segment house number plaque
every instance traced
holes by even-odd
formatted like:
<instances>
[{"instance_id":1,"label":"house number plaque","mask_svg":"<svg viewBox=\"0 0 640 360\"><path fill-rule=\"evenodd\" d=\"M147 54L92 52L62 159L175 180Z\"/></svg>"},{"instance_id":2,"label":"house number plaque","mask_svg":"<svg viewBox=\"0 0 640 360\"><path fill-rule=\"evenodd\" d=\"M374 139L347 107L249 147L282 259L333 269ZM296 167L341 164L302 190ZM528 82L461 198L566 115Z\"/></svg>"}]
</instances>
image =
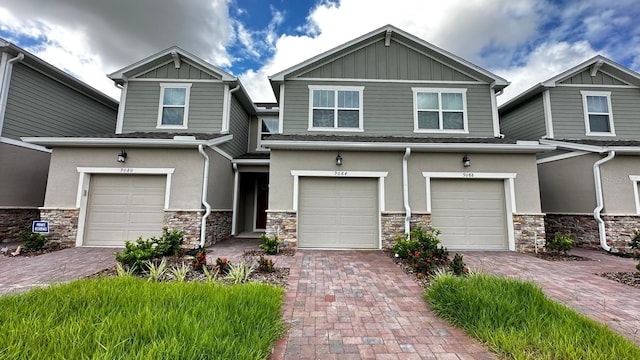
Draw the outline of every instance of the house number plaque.
<instances>
[{"instance_id":1,"label":"house number plaque","mask_svg":"<svg viewBox=\"0 0 640 360\"><path fill-rule=\"evenodd\" d=\"M472 178L474 177L474 173L470 172L464 172L463 175L464 178Z\"/></svg>"},{"instance_id":2,"label":"house number plaque","mask_svg":"<svg viewBox=\"0 0 640 360\"><path fill-rule=\"evenodd\" d=\"M334 174L334 176L347 176L348 174L348 172L346 171L335 171Z\"/></svg>"},{"instance_id":3,"label":"house number plaque","mask_svg":"<svg viewBox=\"0 0 640 360\"><path fill-rule=\"evenodd\" d=\"M133 173L133 169L131 168L121 168L120 171L122 173Z\"/></svg>"}]
</instances>

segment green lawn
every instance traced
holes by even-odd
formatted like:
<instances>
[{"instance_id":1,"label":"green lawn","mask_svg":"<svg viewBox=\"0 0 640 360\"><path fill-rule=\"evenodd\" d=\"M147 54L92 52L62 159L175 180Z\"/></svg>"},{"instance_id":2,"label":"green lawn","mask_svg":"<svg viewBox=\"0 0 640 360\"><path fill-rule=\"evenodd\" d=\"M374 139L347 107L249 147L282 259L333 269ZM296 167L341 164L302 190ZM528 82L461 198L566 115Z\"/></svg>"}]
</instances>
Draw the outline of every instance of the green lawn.
<instances>
[{"instance_id":1,"label":"green lawn","mask_svg":"<svg viewBox=\"0 0 640 360\"><path fill-rule=\"evenodd\" d=\"M276 339L284 333L280 312L284 290L264 284L249 284L230 286L203 282L181 283L156 283L130 277L83 280L17 295L0 296L0 359L262 359L267 358Z\"/></svg>"},{"instance_id":2,"label":"green lawn","mask_svg":"<svg viewBox=\"0 0 640 360\"><path fill-rule=\"evenodd\" d=\"M430 302L436 313L488 345L492 350L509 359L640 359L640 349L636 346L608 328L556 302L549 300L538 287L528 282L499 278L483 274L475 274L468 277L458 278L448 275L435 277L425 295L425 299Z\"/></svg>"}]
</instances>

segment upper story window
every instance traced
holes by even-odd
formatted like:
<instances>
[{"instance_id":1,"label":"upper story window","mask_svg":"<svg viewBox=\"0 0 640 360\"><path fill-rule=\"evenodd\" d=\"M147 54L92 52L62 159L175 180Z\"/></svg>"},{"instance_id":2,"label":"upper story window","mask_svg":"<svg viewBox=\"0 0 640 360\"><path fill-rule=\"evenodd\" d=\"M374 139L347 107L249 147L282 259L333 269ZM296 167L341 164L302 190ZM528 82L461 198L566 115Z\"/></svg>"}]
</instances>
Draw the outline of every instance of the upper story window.
<instances>
[{"instance_id":1,"label":"upper story window","mask_svg":"<svg viewBox=\"0 0 640 360\"><path fill-rule=\"evenodd\" d=\"M613 136L615 135L612 111L611 109L610 92L581 91L583 101L586 135L609 136Z\"/></svg>"},{"instance_id":2,"label":"upper story window","mask_svg":"<svg viewBox=\"0 0 640 360\"><path fill-rule=\"evenodd\" d=\"M259 124L257 144L257 150L269 150L262 146L261 142L266 136L279 133L279 117L259 117Z\"/></svg>"},{"instance_id":3,"label":"upper story window","mask_svg":"<svg viewBox=\"0 0 640 360\"><path fill-rule=\"evenodd\" d=\"M190 91L191 84L165 83L161 83L161 87L157 128L186 129L188 116Z\"/></svg>"},{"instance_id":4,"label":"upper story window","mask_svg":"<svg viewBox=\"0 0 640 360\"><path fill-rule=\"evenodd\" d=\"M414 132L468 133L467 115L466 106L466 89L445 89L423 88L413 88L414 100Z\"/></svg>"},{"instance_id":5,"label":"upper story window","mask_svg":"<svg viewBox=\"0 0 640 360\"><path fill-rule=\"evenodd\" d=\"M363 87L329 86L313 86L309 85L310 93L309 130L329 131L363 131L363 111L362 107L363 99Z\"/></svg>"}]
</instances>

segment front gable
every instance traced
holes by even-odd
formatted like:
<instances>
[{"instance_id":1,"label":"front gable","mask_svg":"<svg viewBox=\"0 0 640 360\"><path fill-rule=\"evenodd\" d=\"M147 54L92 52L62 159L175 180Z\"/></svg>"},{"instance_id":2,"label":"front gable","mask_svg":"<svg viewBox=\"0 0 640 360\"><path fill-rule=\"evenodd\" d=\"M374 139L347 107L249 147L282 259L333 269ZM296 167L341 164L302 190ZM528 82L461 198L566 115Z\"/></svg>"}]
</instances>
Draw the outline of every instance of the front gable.
<instances>
[{"instance_id":1,"label":"front gable","mask_svg":"<svg viewBox=\"0 0 640 360\"><path fill-rule=\"evenodd\" d=\"M563 85L604 85L602 86L613 85L617 86L624 85L630 85L629 83L621 80L601 70L593 72L591 69L587 69L583 71L570 76L565 79L559 81L556 83Z\"/></svg>"},{"instance_id":2,"label":"front gable","mask_svg":"<svg viewBox=\"0 0 640 360\"><path fill-rule=\"evenodd\" d=\"M175 61L168 61L154 68L148 69L144 69L141 73L134 76L131 78L148 79L177 79L200 80L221 80L222 76L221 75L211 71L207 71L202 69L198 66L189 62L188 60L182 60L179 67L176 67Z\"/></svg>"}]
</instances>

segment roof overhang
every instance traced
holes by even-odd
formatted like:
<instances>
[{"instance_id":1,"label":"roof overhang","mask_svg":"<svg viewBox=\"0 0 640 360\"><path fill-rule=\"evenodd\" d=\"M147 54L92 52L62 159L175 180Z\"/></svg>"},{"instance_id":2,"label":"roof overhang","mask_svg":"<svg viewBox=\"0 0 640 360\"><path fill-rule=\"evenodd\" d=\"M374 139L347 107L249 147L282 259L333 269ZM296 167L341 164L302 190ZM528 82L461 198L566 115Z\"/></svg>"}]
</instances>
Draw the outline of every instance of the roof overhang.
<instances>
[{"instance_id":1,"label":"roof overhang","mask_svg":"<svg viewBox=\"0 0 640 360\"><path fill-rule=\"evenodd\" d=\"M549 140L541 139L539 143L546 145L553 146L560 149L576 150L602 154L610 151L614 151L619 154L640 154L640 146L623 146L609 145L603 146L584 144L577 143L564 141L553 140Z\"/></svg>"},{"instance_id":2,"label":"roof overhang","mask_svg":"<svg viewBox=\"0 0 640 360\"><path fill-rule=\"evenodd\" d=\"M267 165L267 167L270 163L270 159L236 159L232 160L232 163L240 165Z\"/></svg>"},{"instance_id":3,"label":"roof overhang","mask_svg":"<svg viewBox=\"0 0 640 360\"><path fill-rule=\"evenodd\" d=\"M272 149L313 150L343 150L366 151L403 151L407 148L420 152L479 152L502 153L535 153L554 150L557 147L550 145L545 145L532 141L519 141L514 144L493 144L471 143L414 143L392 142L379 143L371 142L311 141L263 140L261 144Z\"/></svg>"},{"instance_id":4,"label":"roof overhang","mask_svg":"<svg viewBox=\"0 0 640 360\"><path fill-rule=\"evenodd\" d=\"M215 146L226 142L232 139L234 135L227 135L208 140L198 140L193 137L176 137L172 139L121 138L102 138L80 137L21 137L22 141L52 148L55 147L120 147L124 146L129 147L156 147L179 148L192 148L200 145L207 146Z\"/></svg>"}]
</instances>

